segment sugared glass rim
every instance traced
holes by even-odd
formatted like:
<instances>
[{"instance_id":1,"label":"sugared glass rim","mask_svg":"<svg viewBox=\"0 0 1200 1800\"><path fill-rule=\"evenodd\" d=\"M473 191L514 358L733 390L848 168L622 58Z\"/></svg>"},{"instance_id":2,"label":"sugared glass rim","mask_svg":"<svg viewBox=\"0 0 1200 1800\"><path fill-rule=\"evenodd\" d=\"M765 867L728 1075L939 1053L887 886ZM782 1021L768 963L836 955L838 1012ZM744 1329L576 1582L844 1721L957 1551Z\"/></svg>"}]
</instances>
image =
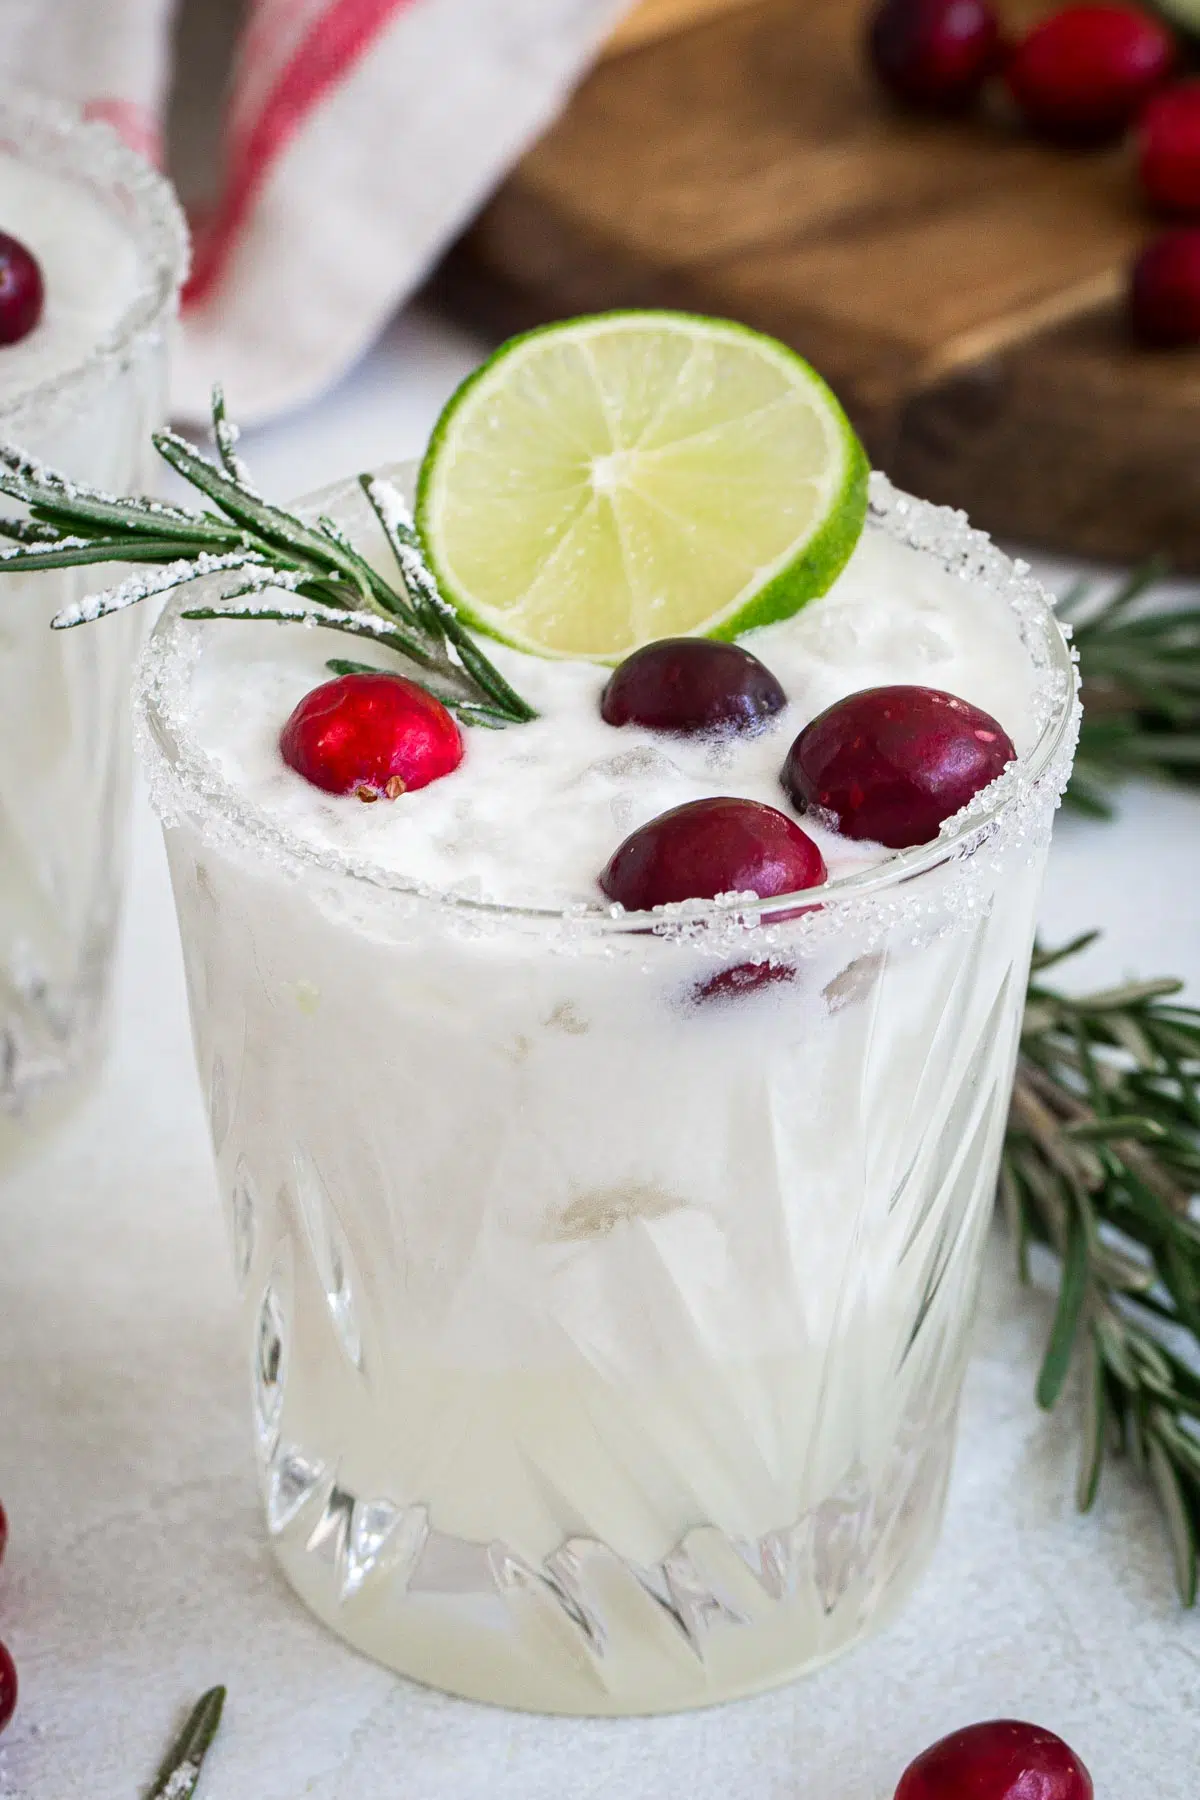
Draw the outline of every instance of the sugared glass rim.
<instances>
[{"instance_id":1,"label":"sugared glass rim","mask_svg":"<svg viewBox=\"0 0 1200 1800\"><path fill-rule=\"evenodd\" d=\"M790 914L833 919L894 896L895 890L931 870L965 858L1009 827L1019 839L1033 814L1048 817L1060 800L1069 776L1081 717L1076 657L1054 612L1053 598L1025 563L1006 556L961 513L908 496L877 472L872 475L867 529L880 529L914 549L933 555L947 571L994 588L1012 607L1035 670L1033 703L1037 736L1031 748L945 824L938 838L849 877L752 905L734 895L636 913L605 905L542 908L480 899L425 887L384 866L313 844L249 801L172 718L173 704L186 690L200 631L222 628L183 619L184 608L197 605L200 586L219 589L223 576L208 576L174 591L146 645L139 668L136 692L137 737L153 805L167 827L186 818L225 845L269 856L293 876L318 874L390 893L407 903L444 909L467 919L554 924L587 933L633 933L691 937L710 927L775 928ZM358 493L357 483L344 482L301 504L300 511L327 512ZM400 484L411 478L411 465L389 465L377 473Z\"/></svg>"},{"instance_id":2,"label":"sugared glass rim","mask_svg":"<svg viewBox=\"0 0 1200 1800\"><path fill-rule=\"evenodd\" d=\"M127 202L127 216L142 265L140 287L114 326L101 336L85 358L0 402L0 438L19 442L22 427L30 417L77 407L90 384L107 379L113 367L121 365L139 339L162 330L175 308L178 292L189 265L190 241L182 209L170 182L127 145L107 122L87 119L78 109L44 94L0 85L0 151L55 174L73 178L104 200L120 194Z\"/></svg>"}]
</instances>

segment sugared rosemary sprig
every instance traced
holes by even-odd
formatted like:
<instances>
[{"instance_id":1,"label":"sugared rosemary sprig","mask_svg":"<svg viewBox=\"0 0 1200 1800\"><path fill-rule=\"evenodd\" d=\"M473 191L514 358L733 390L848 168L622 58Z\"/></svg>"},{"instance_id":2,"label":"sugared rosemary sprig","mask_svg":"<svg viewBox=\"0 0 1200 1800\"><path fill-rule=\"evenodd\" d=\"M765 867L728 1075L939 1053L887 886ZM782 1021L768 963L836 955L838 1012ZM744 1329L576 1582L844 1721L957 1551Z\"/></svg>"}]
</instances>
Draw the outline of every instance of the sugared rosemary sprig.
<instances>
[{"instance_id":1,"label":"sugared rosemary sprig","mask_svg":"<svg viewBox=\"0 0 1200 1800\"><path fill-rule=\"evenodd\" d=\"M1077 808L1100 817L1112 816L1114 789L1127 779L1140 774L1193 782L1200 781L1200 608L1134 610L1134 605L1165 572L1166 565L1156 558L1134 573L1104 601L1097 604L1091 583L1078 583L1057 604L1058 615L1072 626L1082 676L1084 713L1079 748L1067 797Z\"/></svg>"},{"instance_id":2,"label":"sugared rosemary sprig","mask_svg":"<svg viewBox=\"0 0 1200 1800\"><path fill-rule=\"evenodd\" d=\"M226 1695L225 1687L219 1686L207 1691L194 1706L181 1732L167 1753L148 1795L148 1800L190 1800L196 1790L204 1760L218 1729Z\"/></svg>"},{"instance_id":3,"label":"sugared rosemary sprig","mask_svg":"<svg viewBox=\"0 0 1200 1800\"><path fill-rule=\"evenodd\" d=\"M1045 1245L1060 1264L1057 1308L1036 1393L1047 1410L1058 1402L1072 1362L1083 1363L1085 1421L1077 1497L1083 1511L1093 1503L1106 1453L1124 1451L1152 1482L1167 1523L1180 1596L1189 1607L1196 1600L1200 1512L1200 1209L1200 1010L1175 1002L1183 983L1170 979L1137 982L1082 996L1069 996L1040 979L1051 966L1084 949L1098 934L1092 932L1055 952L1037 951L1028 993L1000 1184L1001 1201L1014 1235L1022 1274L1028 1279L1030 1243Z\"/></svg>"},{"instance_id":4,"label":"sugared rosemary sprig","mask_svg":"<svg viewBox=\"0 0 1200 1800\"><path fill-rule=\"evenodd\" d=\"M60 612L52 623L59 629L73 628L212 572L229 572L237 577L213 606L190 609L183 616L194 619L313 621L393 651L405 660L410 675L468 723L498 726L529 721L536 715L487 657L438 588L405 500L391 484L364 474L359 481L396 559L404 583L398 589L365 560L334 521L324 515L311 524L261 498L236 450L237 429L229 420L219 388L213 395L213 432L219 459L214 462L172 431L154 434L154 447L170 466L219 510L192 510L143 496L120 498L71 481L9 446L0 446L0 492L27 505L29 518L0 518L0 532L14 547L0 551L0 572L29 572L111 562L152 566Z\"/></svg>"}]
</instances>

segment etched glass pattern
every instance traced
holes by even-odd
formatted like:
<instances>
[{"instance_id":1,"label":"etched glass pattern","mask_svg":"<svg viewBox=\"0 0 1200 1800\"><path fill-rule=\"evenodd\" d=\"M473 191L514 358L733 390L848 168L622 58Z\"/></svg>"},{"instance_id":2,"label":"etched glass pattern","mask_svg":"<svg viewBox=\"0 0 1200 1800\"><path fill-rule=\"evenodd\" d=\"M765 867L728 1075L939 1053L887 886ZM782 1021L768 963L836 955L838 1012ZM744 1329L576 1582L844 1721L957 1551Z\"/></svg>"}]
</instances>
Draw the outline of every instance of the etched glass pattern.
<instances>
[{"instance_id":1,"label":"etched glass pattern","mask_svg":"<svg viewBox=\"0 0 1200 1800\"><path fill-rule=\"evenodd\" d=\"M25 1139L63 1079L88 1070L102 1039L109 976L124 879L130 760L127 689L141 631L136 616L116 617L94 630L52 634L48 622L61 607L97 585L96 570L5 577L0 585L0 1146ZM0 146L3 152L81 184L126 225L138 252L140 280L117 327L82 363L0 405L0 437L81 480L118 492L147 485L150 433L161 421L165 403L165 341L186 256L183 224L168 186L110 133L49 102L9 94L0 96Z\"/></svg>"},{"instance_id":2,"label":"etched glass pattern","mask_svg":"<svg viewBox=\"0 0 1200 1800\"><path fill-rule=\"evenodd\" d=\"M187 959L201 1081L222 1093L218 1158L249 1330L257 1446L270 1536L290 1581L315 1612L354 1644L414 1677L479 1698L538 1709L617 1714L690 1706L755 1691L834 1656L889 1614L920 1575L939 1528L981 1249L991 1204L1050 820L1067 777L1077 721L1074 670L1041 591L956 517L905 499L876 481L871 529L891 531L1009 594L1038 668L1043 735L1031 755L936 843L832 890L820 908L782 919L706 902L670 922L540 914L433 898L321 857L250 811L186 737L186 683L196 633L169 611L144 662L144 739L153 792L163 815ZM791 966L790 980L714 982L714 975L768 958Z\"/></svg>"}]
</instances>

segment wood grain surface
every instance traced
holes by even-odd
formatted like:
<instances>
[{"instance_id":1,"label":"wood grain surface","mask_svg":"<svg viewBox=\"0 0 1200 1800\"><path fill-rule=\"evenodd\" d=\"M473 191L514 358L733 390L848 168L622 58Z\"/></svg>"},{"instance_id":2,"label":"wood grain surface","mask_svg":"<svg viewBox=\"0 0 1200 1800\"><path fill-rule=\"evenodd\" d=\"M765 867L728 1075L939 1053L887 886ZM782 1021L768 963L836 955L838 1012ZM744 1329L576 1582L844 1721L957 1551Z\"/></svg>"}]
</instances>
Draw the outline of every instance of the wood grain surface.
<instances>
[{"instance_id":1,"label":"wood grain surface","mask_svg":"<svg viewBox=\"0 0 1200 1800\"><path fill-rule=\"evenodd\" d=\"M622 54L629 49L670 33L691 27L739 6L749 4L751 0L638 0L624 15L602 50L602 56Z\"/></svg>"},{"instance_id":2,"label":"wood grain surface","mask_svg":"<svg viewBox=\"0 0 1200 1800\"><path fill-rule=\"evenodd\" d=\"M459 309L495 331L610 305L676 305L740 318L783 337L812 359L838 389L876 461L907 487L966 509L989 529L1073 553L1125 560L1163 549L1181 566L1200 567L1200 353L1139 351L1127 338L1121 305L1129 257L1154 229L1139 203L1126 150L1074 155L1033 143L995 101L976 117L947 123L906 114L886 103L863 65L859 0L648 0L580 88L564 115L507 180L446 265L439 289ZM1007 6L1010 27L1048 10L1036 0Z\"/></svg>"}]
</instances>

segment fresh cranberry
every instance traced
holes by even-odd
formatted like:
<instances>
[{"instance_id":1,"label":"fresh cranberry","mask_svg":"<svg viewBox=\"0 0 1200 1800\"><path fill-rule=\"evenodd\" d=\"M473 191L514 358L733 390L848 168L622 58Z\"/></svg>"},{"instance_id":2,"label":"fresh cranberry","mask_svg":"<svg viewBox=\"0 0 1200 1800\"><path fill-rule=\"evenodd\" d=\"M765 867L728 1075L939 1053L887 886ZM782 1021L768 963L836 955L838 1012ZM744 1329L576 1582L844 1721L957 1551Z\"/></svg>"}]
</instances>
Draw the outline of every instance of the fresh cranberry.
<instances>
[{"instance_id":1,"label":"fresh cranberry","mask_svg":"<svg viewBox=\"0 0 1200 1800\"><path fill-rule=\"evenodd\" d=\"M995 13L985 0L883 0L870 19L867 41L868 55L882 84L897 98L912 105L943 112L962 111L973 102L998 59L1000 35Z\"/></svg>"},{"instance_id":2,"label":"fresh cranberry","mask_svg":"<svg viewBox=\"0 0 1200 1800\"><path fill-rule=\"evenodd\" d=\"M1144 111L1139 128L1139 172L1143 190L1153 206L1165 213L1200 217L1200 80L1189 80L1154 96Z\"/></svg>"},{"instance_id":3,"label":"fresh cranberry","mask_svg":"<svg viewBox=\"0 0 1200 1800\"><path fill-rule=\"evenodd\" d=\"M0 1641L0 1733L6 1728L15 1712L18 1694L18 1680L16 1668L10 1653L5 1645Z\"/></svg>"},{"instance_id":4,"label":"fresh cranberry","mask_svg":"<svg viewBox=\"0 0 1200 1800\"><path fill-rule=\"evenodd\" d=\"M1016 755L1011 740L993 717L953 695L921 686L893 686L862 690L828 708L800 732L789 753L781 780L798 811L817 809L831 816L842 834L902 849L934 839L941 824L993 780Z\"/></svg>"},{"instance_id":5,"label":"fresh cranberry","mask_svg":"<svg viewBox=\"0 0 1200 1800\"><path fill-rule=\"evenodd\" d=\"M658 731L687 734L714 732L751 732L786 705L786 695L774 675L755 657L737 644L685 637L661 640L636 650L614 671L601 698L601 717L612 726L636 724Z\"/></svg>"},{"instance_id":6,"label":"fresh cranberry","mask_svg":"<svg viewBox=\"0 0 1200 1800\"><path fill-rule=\"evenodd\" d=\"M33 255L20 241L0 230L0 345L10 345L19 342L33 331L42 316L44 300L43 278L39 264Z\"/></svg>"},{"instance_id":7,"label":"fresh cranberry","mask_svg":"<svg viewBox=\"0 0 1200 1800\"><path fill-rule=\"evenodd\" d=\"M1161 235L1140 254L1133 267L1129 301L1131 321L1135 335L1145 344L1155 347L1180 347L1200 343L1200 227L1178 229Z\"/></svg>"},{"instance_id":8,"label":"fresh cranberry","mask_svg":"<svg viewBox=\"0 0 1200 1800\"><path fill-rule=\"evenodd\" d=\"M281 732L280 748L285 762L311 784L331 793L356 795L362 800L392 799L425 786L459 767L465 750L460 730L448 710L434 697L413 682L397 675L353 673L334 678L303 697Z\"/></svg>"},{"instance_id":9,"label":"fresh cranberry","mask_svg":"<svg viewBox=\"0 0 1200 1800\"><path fill-rule=\"evenodd\" d=\"M1079 144L1102 143L1120 136L1150 96L1169 76L1176 57L1176 42L1167 26L1136 6L1112 3L1069 5L1034 27L1011 53L1004 71L1011 94L1030 126L1055 141Z\"/></svg>"},{"instance_id":10,"label":"fresh cranberry","mask_svg":"<svg viewBox=\"0 0 1200 1800\"><path fill-rule=\"evenodd\" d=\"M827 878L824 860L815 842L782 812L764 804L743 798L713 797L684 804L663 813L630 835L617 849L600 875L600 886L609 898L634 912L689 899L710 899L727 892L751 892L764 899L817 886Z\"/></svg>"},{"instance_id":11,"label":"fresh cranberry","mask_svg":"<svg viewBox=\"0 0 1200 1800\"><path fill-rule=\"evenodd\" d=\"M1022 1722L1003 1720L977 1724L947 1736L927 1750L907 1768L896 1790L895 1800L1093 1800L1094 1789L1086 1769L1065 1741L1048 1731Z\"/></svg>"}]
</instances>

